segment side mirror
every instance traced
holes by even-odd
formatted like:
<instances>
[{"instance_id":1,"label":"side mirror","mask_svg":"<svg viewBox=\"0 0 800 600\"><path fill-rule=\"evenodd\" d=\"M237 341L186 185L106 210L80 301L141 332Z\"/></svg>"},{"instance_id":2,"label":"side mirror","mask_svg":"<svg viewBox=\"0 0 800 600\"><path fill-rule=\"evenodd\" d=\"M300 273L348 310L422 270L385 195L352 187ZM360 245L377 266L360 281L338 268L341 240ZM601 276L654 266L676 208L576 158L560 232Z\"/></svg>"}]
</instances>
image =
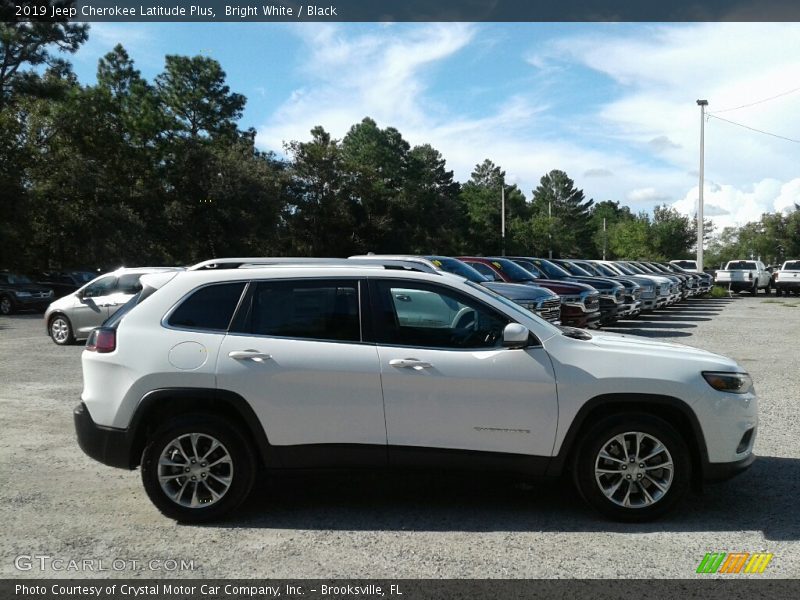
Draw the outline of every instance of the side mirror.
<instances>
[{"instance_id":1,"label":"side mirror","mask_svg":"<svg viewBox=\"0 0 800 600\"><path fill-rule=\"evenodd\" d=\"M510 323L503 329L503 337L502 346L508 348L517 349L527 347L530 343L530 332L527 327L517 323Z\"/></svg>"}]
</instances>

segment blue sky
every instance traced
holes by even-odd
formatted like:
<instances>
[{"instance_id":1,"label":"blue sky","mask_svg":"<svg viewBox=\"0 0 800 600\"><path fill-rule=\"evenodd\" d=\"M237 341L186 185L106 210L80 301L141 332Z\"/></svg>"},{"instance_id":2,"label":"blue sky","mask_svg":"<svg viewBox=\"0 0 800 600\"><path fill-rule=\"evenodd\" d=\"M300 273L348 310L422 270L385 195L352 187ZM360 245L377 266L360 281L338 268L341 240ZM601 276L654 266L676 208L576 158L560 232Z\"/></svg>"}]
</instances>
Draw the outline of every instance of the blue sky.
<instances>
[{"instance_id":1,"label":"blue sky","mask_svg":"<svg viewBox=\"0 0 800 600\"><path fill-rule=\"evenodd\" d=\"M119 42L123 44L148 80L162 71L164 54L207 55L219 60L227 74L230 88L249 98L241 126L257 128L259 147L281 152L283 141L308 138L310 128L320 124L338 138L365 116L373 117L382 126L396 126L411 144L430 143L441 151L459 180L466 181L473 166L485 158L493 159L528 196L542 174L554 168L564 169L591 198L618 200L636 210L648 210L665 202L692 215L697 197L699 114L695 99L708 97L711 111L735 107L800 87L800 26L796 24L455 24L93 23L89 42L71 59L82 82L93 83L97 59ZM800 145L757 134L712 118L706 125L706 202L719 227L755 219L764 211L787 209L800 200ZM800 92L719 116L800 140Z\"/></svg>"}]
</instances>

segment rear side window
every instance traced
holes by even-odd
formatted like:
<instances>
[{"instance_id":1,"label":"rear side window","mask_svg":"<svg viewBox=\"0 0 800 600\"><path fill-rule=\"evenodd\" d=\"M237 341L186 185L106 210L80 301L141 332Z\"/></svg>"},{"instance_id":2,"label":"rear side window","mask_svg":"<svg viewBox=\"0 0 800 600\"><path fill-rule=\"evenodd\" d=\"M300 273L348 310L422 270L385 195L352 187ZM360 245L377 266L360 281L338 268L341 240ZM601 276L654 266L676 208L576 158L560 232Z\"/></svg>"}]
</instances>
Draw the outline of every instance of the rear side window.
<instances>
[{"instance_id":1,"label":"rear side window","mask_svg":"<svg viewBox=\"0 0 800 600\"><path fill-rule=\"evenodd\" d=\"M219 331L226 331L231 320L245 286L244 282L211 285L200 288L187 298L169 317L168 324L173 327Z\"/></svg>"},{"instance_id":2,"label":"rear side window","mask_svg":"<svg viewBox=\"0 0 800 600\"><path fill-rule=\"evenodd\" d=\"M272 281L259 283L253 296L250 330L253 334L293 338L358 342L361 338L360 327L358 282L353 280L315 280L311 281Z\"/></svg>"}]
</instances>

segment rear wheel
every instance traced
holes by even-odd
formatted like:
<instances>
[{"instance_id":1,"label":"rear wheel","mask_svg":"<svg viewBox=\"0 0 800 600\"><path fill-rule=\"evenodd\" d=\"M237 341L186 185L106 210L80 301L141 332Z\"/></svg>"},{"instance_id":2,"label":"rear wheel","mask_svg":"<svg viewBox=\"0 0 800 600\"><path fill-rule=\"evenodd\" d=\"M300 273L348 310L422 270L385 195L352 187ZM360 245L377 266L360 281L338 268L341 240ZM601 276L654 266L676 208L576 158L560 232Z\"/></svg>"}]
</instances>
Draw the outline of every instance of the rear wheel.
<instances>
[{"instance_id":1,"label":"rear wheel","mask_svg":"<svg viewBox=\"0 0 800 600\"><path fill-rule=\"evenodd\" d=\"M589 430L576 454L573 470L574 480L581 495L591 506L612 519L629 522L647 521L659 517L674 507L686 493L691 477L691 462L688 447L678 432L667 422L657 417L643 414L622 414L603 419Z\"/></svg>"},{"instance_id":2,"label":"rear wheel","mask_svg":"<svg viewBox=\"0 0 800 600\"><path fill-rule=\"evenodd\" d=\"M776 286L775 291L776 296L780 297L782 294L782 290Z\"/></svg>"},{"instance_id":3,"label":"rear wheel","mask_svg":"<svg viewBox=\"0 0 800 600\"><path fill-rule=\"evenodd\" d=\"M141 474L144 487L151 501L166 516L182 522L195 523L218 519L238 508L248 495L255 479L256 461L250 444L239 427L224 418L214 415L196 414L178 417L168 422L150 438L143 452Z\"/></svg>"},{"instance_id":4,"label":"rear wheel","mask_svg":"<svg viewBox=\"0 0 800 600\"><path fill-rule=\"evenodd\" d=\"M771 291L771 288L772 286L770 281L765 288L764 291L766 295L769 295Z\"/></svg>"}]
</instances>

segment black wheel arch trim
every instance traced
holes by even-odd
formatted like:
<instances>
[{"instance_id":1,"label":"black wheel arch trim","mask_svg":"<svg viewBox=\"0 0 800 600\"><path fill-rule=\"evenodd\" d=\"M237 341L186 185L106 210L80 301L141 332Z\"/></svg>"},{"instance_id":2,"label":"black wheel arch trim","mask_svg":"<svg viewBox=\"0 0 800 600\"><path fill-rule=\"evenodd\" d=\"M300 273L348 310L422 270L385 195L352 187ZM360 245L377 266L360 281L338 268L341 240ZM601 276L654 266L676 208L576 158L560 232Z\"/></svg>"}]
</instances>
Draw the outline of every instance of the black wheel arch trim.
<instances>
[{"instance_id":1,"label":"black wheel arch trim","mask_svg":"<svg viewBox=\"0 0 800 600\"><path fill-rule=\"evenodd\" d=\"M246 427L246 432L253 443L261 464L267 468L280 467L280 462L275 449L271 446L261 423L252 408L243 397L229 390L209 388L161 388L150 391L143 396L134 413L128 428L131 440L130 455L131 469L137 466L146 441L146 429L150 424L150 417L163 409L168 415L172 412L171 408L190 400L192 404L185 404L175 414L194 412L216 411L231 414ZM190 405L197 403L196 408ZM170 407L167 403L174 403Z\"/></svg>"},{"instance_id":2,"label":"black wheel arch trim","mask_svg":"<svg viewBox=\"0 0 800 600\"><path fill-rule=\"evenodd\" d=\"M623 393L611 393L597 396L584 403L571 423L557 454L553 457L547 472L548 476L558 476L564 471L573 452L580 442L578 435L587 423L587 418L597 411L601 411L605 408L622 407L626 410L631 409L646 413L650 412L658 416L657 411L647 411L653 407L677 410L687 420L693 438L686 441L699 463L699 468L695 475L702 477L709 469L708 453L704 435L696 414L686 402L671 396L655 394Z\"/></svg>"}]
</instances>

